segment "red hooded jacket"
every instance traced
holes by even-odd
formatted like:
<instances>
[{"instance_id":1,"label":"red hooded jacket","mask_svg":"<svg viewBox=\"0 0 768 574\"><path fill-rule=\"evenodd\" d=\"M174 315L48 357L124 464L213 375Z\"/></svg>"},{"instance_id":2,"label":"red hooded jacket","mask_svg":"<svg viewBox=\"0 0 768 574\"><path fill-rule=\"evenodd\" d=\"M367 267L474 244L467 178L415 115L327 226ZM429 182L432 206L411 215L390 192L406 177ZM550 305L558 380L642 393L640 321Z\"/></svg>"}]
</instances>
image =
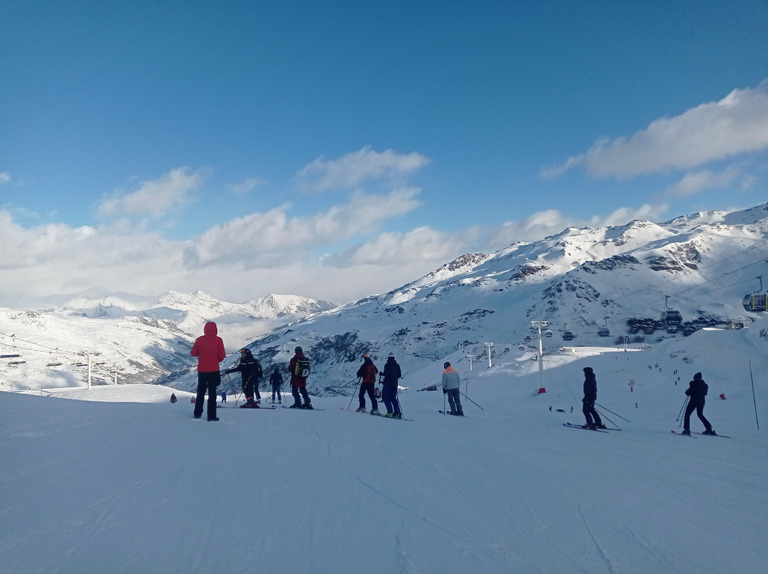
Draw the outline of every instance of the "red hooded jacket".
<instances>
[{"instance_id":1,"label":"red hooded jacket","mask_svg":"<svg viewBox=\"0 0 768 574\"><path fill-rule=\"evenodd\" d=\"M207 322L204 327L204 335L197 338L192 348L191 353L192 357L198 357L198 372L219 372L219 363L224 359L226 355L223 342L221 338L217 336L217 325L213 322Z\"/></svg>"}]
</instances>

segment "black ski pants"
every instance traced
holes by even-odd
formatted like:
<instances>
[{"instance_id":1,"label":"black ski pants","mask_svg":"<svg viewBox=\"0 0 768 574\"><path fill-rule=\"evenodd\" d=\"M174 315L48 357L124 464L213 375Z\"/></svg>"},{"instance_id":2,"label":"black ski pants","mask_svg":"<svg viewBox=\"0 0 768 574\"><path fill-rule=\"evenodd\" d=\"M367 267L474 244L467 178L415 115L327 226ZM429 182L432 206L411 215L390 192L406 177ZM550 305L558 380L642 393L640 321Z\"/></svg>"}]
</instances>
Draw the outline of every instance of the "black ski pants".
<instances>
[{"instance_id":1,"label":"black ski pants","mask_svg":"<svg viewBox=\"0 0 768 574\"><path fill-rule=\"evenodd\" d=\"M602 421L594 406L594 402L590 401L583 401L583 413L585 417L587 425L602 425Z\"/></svg>"},{"instance_id":2,"label":"black ski pants","mask_svg":"<svg viewBox=\"0 0 768 574\"><path fill-rule=\"evenodd\" d=\"M705 430L710 431L712 427L709 421L704 417L703 412L704 404L694 405L693 403L689 402L686 408L684 420L684 430L690 430L690 416L695 409L698 417L705 426Z\"/></svg>"},{"instance_id":3,"label":"black ski pants","mask_svg":"<svg viewBox=\"0 0 768 574\"><path fill-rule=\"evenodd\" d=\"M212 420L216 419L216 390L221 381L220 371L214 372L198 372L198 380L197 393L195 401L194 414L194 418L199 418L202 414L206 391L208 392L207 416L208 420Z\"/></svg>"},{"instance_id":4,"label":"black ski pants","mask_svg":"<svg viewBox=\"0 0 768 574\"><path fill-rule=\"evenodd\" d=\"M292 396L294 397L295 405L297 406L301 406L301 397L305 398L304 399L304 406L311 404L309 396L305 386L292 385Z\"/></svg>"},{"instance_id":5,"label":"black ski pants","mask_svg":"<svg viewBox=\"0 0 768 574\"><path fill-rule=\"evenodd\" d=\"M450 408L451 413L459 414L463 414L463 411L460 399L460 391L459 387L454 389L448 389L446 393L448 400Z\"/></svg>"},{"instance_id":6,"label":"black ski pants","mask_svg":"<svg viewBox=\"0 0 768 574\"><path fill-rule=\"evenodd\" d=\"M372 404L372 409L377 409L378 405L374 390L375 384L373 381L368 383L364 382L360 384L359 399L360 408L365 408L365 393L367 392Z\"/></svg>"}]
</instances>

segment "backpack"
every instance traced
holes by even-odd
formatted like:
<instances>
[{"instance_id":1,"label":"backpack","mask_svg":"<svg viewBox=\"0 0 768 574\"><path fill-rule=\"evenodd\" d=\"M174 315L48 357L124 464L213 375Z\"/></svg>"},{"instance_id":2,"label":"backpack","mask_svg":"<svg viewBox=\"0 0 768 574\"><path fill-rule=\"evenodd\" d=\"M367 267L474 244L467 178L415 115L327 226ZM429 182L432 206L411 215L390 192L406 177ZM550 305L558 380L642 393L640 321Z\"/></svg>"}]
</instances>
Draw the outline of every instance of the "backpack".
<instances>
[{"instance_id":1,"label":"backpack","mask_svg":"<svg viewBox=\"0 0 768 574\"><path fill-rule=\"evenodd\" d=\"M261 378L263 374L262 367L258 359L254 359L255 363L255 367L254 372L256 379Z\"/></svg>"},{"instance_id":2,"label":"backpack","mask_svg":"<svg viewBox=\"0 0 768 574\"><path fill-rule=\"evenodd\" d=\"M305 378L309 376L311 369L311 365L309 359L305 357L299 358L296 361L293 374L298 377Z\"/></svg>"}]
</instances>

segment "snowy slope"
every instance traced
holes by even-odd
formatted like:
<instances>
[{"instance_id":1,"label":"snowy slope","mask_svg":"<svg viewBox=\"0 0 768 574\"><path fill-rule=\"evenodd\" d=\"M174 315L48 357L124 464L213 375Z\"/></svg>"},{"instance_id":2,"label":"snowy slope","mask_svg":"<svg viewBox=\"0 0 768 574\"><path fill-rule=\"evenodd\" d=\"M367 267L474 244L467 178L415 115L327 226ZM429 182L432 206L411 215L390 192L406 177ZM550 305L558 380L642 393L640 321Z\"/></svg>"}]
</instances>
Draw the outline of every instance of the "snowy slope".
<instances>
[{"instance_id":1,"label":"snowy slope","mask_svg":"<svg viewBox=\"0 0 768 574\"><path fill-rule=\"evenodd\" d=\"M360 572L466 573L763 574L767 563L768 439L756 426L749 370L752 359L759 420L768 425L768 385L762 339L746 331L700 331L683 340L667 340L646 350L583 347L551 356L544 377L545 394L533 394L540 385L535 361L500 358L496 367L462 364L463 389L483 410L465 398L465 419L441 415L443 393L416 391L439 379L440 369L406 370L401 398L407 422L344 411L350 397L314 398L317 411L221 409L217 424L193 419L189 395L177 390L177 404L167 402L172 389L155 385L104 386L85 391L65 391L68 399L0 393L0 559L7 574L108 572L145 573L267 572L274 573ZM733 438L674 436L687 381L698 370L711 387L705 412L718 431ZM623 432L602 433L564 428L564 421L580 422L582 366L592 365L598 377L598 402Z\"/></svg>"}]
</instances>

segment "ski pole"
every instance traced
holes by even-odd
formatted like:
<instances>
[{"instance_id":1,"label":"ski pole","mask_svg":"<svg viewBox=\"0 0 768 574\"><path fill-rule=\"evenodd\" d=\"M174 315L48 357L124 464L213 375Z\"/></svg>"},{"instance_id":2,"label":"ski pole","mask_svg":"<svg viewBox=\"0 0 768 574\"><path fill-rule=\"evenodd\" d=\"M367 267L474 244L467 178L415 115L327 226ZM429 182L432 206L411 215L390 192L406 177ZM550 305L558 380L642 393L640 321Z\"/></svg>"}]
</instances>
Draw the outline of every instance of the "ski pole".
<instances>
[{"instance_id":1,"label":"ski pole","mask_svg":"<svg viewBox=\"0 0 768 574\"><path fill-rule=\"evenodd\" d=\"M686 396L676 419L676 422L678 422L684 410L687 405L689 398L690 397Z\"/></svg>"},{"instance_id":2,"label":"ski pole","mask_svg":"<svg viewBox=\"0 0 768 574\"><path fill-rule=\"evenodd\" d=\"M751 382L752 386L753 402L754 405L756 422L757 430L759 430L759 426L758 413L756 405L755 391L754 386L754 381L751 364L751 361L749 361L749 366Z\"/></svg>"},{"instance_id":3,"label":"ski pole","mask_svg":"<svg viewBox=\"0 0 768 574\"><path fill-rule=\"evenodd\" d=\"M479 408L482 410L484 410L481 406L474 401L465 394L463 393L461 393L465 398L474 404Z\"/></svg>"},{"instance_id":4,"label":"ski pole","mask_svg":"<svg viewBox=\"0 0 768 574\"><path fill-rule=\"evenodd\" d=\"M614 421L607 416L604 412L600 412L601 416L610 422L614 427L619 428L620 428Z\"/></svg>"},{"instance_id":5,"label":"ski pole","mask_svg":"<svg viewBox=\"0 0 768 574\"><path fill-rule=\"evenodd\" d=\"M234 394L236 399L233 408L236 408L239 401L239 394L235 385L231 383L231 378L229 377L229 373L226 373L228 383Z\"/></svg>"},{"instance_id":6,"label":"ski pole","mask_svg":"<svg viewBox=\"0 0 768 574\"><path fill-rule=\"evenodd\" d=\"M351 396L347 411L351 409L351 405L358 387L361 379L361 377L358 377L358 385L356 385L355 390Z\"/></svg>"},{"instance_id":7,"label":"ski pole","mask_svg":"<svg viewBox=\"0 0 768 574\"><path fill-rule=\"evenodd\" d=\"M690 398L689 396L686 396L686 398L681 409L681 411L678 416L679 423L679 427L682 427L684 421L684 417L680 418L683 412L686 408L689 402Z\"/></svg>"},{"instance_id":8,"label":"ski pole","mask_svg":"<svg viewBox=\"0 0 768 574\"><path fill-rule=\"evenodd\" d=\"M444 399L444 404L443 413L445 416L446 412L446 395L447 397L446 389L443 389Z\"/></svg>"},{"instance_id":9,"label":"ski pole","mask_svg":"<svg viewBox=\"0 0 768 574\"><path fill-rule=\"evenodd\" d=\"M617 416L623 420L627 422L631 422L630 421L617 413L616 413L597 403L595 403L596 406Z\"/></svg>"}]
</instances>

